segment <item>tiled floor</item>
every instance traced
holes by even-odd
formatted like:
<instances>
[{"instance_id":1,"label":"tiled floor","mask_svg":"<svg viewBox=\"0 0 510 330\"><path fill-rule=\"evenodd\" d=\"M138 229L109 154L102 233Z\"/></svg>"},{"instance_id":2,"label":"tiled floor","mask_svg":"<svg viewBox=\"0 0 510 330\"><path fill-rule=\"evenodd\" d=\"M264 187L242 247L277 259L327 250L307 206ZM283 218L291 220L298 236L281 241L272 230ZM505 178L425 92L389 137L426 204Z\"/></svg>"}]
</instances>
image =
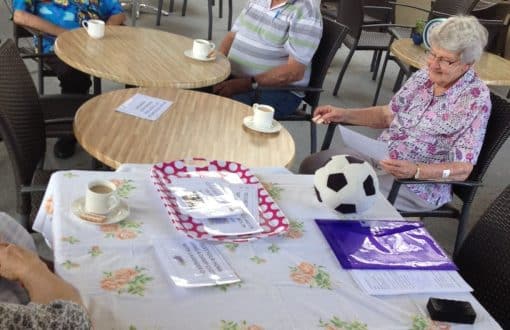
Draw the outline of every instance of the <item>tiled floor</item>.
<instances>
[{"instance_id":1,"label":"tiled floor","mask_svg":"<svg viewBox=\"0 0 510 330\"><path fill-rule=\"evenodd\" d=\"M347 107L364 107L371 104L375 89L376 83L372 81L369 66L372 54L368 52L357 52L353 58L344 79L338 97L333 97L331 93L341 65L347 54L347 49L343 48L338 52L327 76L321 103ZM191 38L205 38L207 34L207 8L205 0L189 0L186 17L180 16L181 1L177 1L175 11L167 17L163 16L160 27L155 27L156 15L142 12L136 26L159 29L187 36ZM497 156L487 174L484 186L480 189L472 209L471 223L477 219L487 206L509 182L510 171L507 166L510 160L510 145L508 141ZM14 181L11 172L10 164L4 145L0 142L0 211L15 215L15 208ZM309 153L308 126L304 123L292 123L284 122L284 126L290 131L296 142L297 151L294 163L291 168L295 172L301 160ZM455 233L455 222L447 219L434 219L427 222L428 227L440 242L447 250L451 250ZM56 160L52 155L52 145L53 141L49 141L46 166L65 168L83 168L91 165L91 159L82 149L72 158L66 161ZM0 41L12 36L12 28L8 12L4 3L0 1ZM389 64L380 99L380 103L389 101L392 94L391 89L396 76L396 66ZM218 45L226 32L227 22L225 11L223 19L218 18L217 7L214 11L213 34L213 41ZM47 93L58 93L58 81L54 79L46 79ZM103 90L107 91L123 87L118 84L103 80ZM234 1L234 18L236 17L245 1ZM365 133L374 136L378 133L370 129L359 129ZM322 127L319 131L319 141L322 141L324 130ZM501 88L497 91L502 95L506 95L506 89ZM35 69L32 63L27 62L34 74ZM168 8L168 1L165 1L164 7ZM155 6L157 1L152 1Z\"/></svg>"}]
</instances>

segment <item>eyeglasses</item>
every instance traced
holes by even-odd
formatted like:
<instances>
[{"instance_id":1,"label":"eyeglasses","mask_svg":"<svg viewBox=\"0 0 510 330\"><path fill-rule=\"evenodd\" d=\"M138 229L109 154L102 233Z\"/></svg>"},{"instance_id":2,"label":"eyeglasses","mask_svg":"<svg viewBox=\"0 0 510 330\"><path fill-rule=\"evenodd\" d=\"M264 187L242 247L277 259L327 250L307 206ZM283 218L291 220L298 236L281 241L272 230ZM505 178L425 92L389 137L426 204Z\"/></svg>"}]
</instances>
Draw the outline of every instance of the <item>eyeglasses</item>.
<instances>
[{"instance_id":1,"label":"eyeglasses","mask_svg":"<svg viewBox=\"0 0 510 330\"><path fill-rule=\"evenodd\" d=\"M460 59L454 60L449 59L442 57L438 57L436 54L429 50L426 51L427 59L427 60L432 61L433 61L437 60L438 64L442 67L444 68L448 68L456 63L460 61Z\"/></svg>"}]
</instances>

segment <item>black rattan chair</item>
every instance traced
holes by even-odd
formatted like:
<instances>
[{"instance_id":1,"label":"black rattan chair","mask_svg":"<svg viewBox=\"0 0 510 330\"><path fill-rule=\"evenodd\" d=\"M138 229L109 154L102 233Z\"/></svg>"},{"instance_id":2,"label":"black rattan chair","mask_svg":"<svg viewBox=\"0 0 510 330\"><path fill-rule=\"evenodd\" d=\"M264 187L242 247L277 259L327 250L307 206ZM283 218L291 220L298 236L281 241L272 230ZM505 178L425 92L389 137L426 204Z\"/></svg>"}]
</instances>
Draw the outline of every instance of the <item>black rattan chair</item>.
<instances>
[{"instance_id":1,"label":"black rattan chair","mask_svg":"<svg viewBox=\"0 0 510 330\"><path fill-rule=\"evenodd\" d=\"M285 90L300 91L305 93L303 107L291 115L282 117L275 118L280 121L308 121L310 124L310 131L311 151L312 153L316 151L317 138L316 133L316 126L312 119L313 112L318 105L324 81L329 67L337 51L341 46L342 42L348 33L348 28L332 19L327 17L323 17L323 32L321 40L312 60L312 64L309 85L306 87L286 86L280 87L267 87L259 86L257 91L270 90ZM310 112L306 111L309 106Z\"/></svg>"},{"instance_id":2,"label":"black rattan chair","mask_svg":"<svg viewBox=\"0 0 510 330\"><path fill-rule=\"evenodd\" d=\"M459 221L455 243L454 254L456 254L461 244L465 237L469 216L470 209L478 188L481 184L485 174L495 156L510 134L510 103L504 99L492 93L491 94L492 110L487 127L483 145L478 158L477 163L466 181L451 182L453 192L460 200L462 204L459 209L452 204L448 204L433 211L421 212L399 212L405 217L425 217L454 218ZM395 180L392 188L387 199L392 203L395 201L401 184L425 184L438 183L438 181L424 180L415 180L411 179L401 180Z\"/></svg>"},{"instance_id":3,"label":"black rattan chair","mask_svg":"<svg viewBox=\"0 0 510 330\"><path fill-rule=\"evenodd\" d=\"M503 329L510 329L510 241L510 184L493 202L466 238L454 260L462 276L474 289L474 295L478 300L496 320Z\"/></svg>"},{"instance_id":4,"label":"black rattan chair","mask_svg":"<svg viewBox=\"0 0 510 330\"><path fill-rule=\"evenodd\" d=\"M17 191L17 212L22 223L30 228L35 214L31 214L33 205L39 205L42 198L42 192L51 172L42 169L46 145L46 137L73 136L72 121L76 109L90 96L74 95L39 96L29 73L14 42L9 39L0 46L0 134L3 138L12 164Z\"/></svg>"},{"instance_id":5,"label":"black rattan chair","mask_svg":"<svg viewBox=\"0 0 510 330\"><path fill-rule=\"evenodd\" d=\"M338 13L336 20L349 28L349 33L344 40L344 45L349 48L349 53L343 64L339 74L333 91L333 95L337 95L339 89L345 73L353 55L356 50L368 50L375 51L377 55L372 61L371 68L373 75L372 80L376 79L382 52L387 51L391 40L391 36L386 30L390 27L396 27L396 24L364 24L365 12L369 7L365 6L363 0L341 0L338 5ZM388 7L377 7L383 10L392 10ZM372 10L376 7L370 7Z\"/></svg>"}]
</instances>

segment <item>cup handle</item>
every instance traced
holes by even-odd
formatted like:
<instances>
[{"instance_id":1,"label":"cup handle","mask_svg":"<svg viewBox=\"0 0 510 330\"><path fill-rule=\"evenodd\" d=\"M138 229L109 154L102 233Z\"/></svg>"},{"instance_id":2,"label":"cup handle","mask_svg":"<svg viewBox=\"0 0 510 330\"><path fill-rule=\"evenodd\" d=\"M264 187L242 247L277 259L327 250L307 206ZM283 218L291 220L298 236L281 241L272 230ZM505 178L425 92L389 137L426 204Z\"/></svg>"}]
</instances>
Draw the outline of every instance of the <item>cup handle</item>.
<instances>
[{"instance_id":1,"label":"cup handle","mask_svg":"<svg viewBox=\"0 0 510 330\"><path fill-rule=\"evenodd\" d=\"M117 207L120 203L120 198L115 194L113 194L109 197L110 201L109 209L108 211L110 212Z\"/></svg>"},{"instance_id":2,"label":"cup handle","mask_svg":"<svg viewBox=\"0 0 510 330\"><path fill-rule=\"evenodd\" d=\"M213 42L209 42L211 51L215 49L215 44Z\"/></svg>"},{"instance_id":3,"label":"cup handle","mask_svg":"<svg viewBox=\"0 0 510 330\"><path fill-rule=\"evenodd\" d=\"M82 20L82 26L86 29L88 29L88 21L84 20L83 22Z\"/></svg>"}]
</instances>

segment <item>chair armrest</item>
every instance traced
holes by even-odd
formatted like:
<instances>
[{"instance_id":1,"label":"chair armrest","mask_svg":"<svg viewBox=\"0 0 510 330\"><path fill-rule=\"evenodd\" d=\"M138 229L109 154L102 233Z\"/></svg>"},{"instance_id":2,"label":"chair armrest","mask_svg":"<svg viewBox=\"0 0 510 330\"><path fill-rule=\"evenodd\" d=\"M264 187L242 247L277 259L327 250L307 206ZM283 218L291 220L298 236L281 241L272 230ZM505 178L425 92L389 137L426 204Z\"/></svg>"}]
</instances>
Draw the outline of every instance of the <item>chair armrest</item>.
<instances>
[{"instance_id":1,"label":"chair armrest","mask_svg":"<svg viewBox=\"0 0 510 330\"><path fill-rule=\"evenodd\" d=\"M305 86L294 86L288 85L290 86L258 86L256 90L255 91L293 91L312 92L322 92L323 90L322 88L318 88Z\"/></svg>"},{"instance_id":2,"label":"chair armrest","mask_svg":"<svg viewBox=\"0 0 510 330\"><path fill-rule=\"evenodd\" d=\"M63 94L61 95L44 95L39 98L41 108L45 121L52 120L58 120L73 117L75 113L82 104L93 97L93 95L64 94Z\"/></svg>"},{"instance_id":3,"label":"chair armrest","mask_svg":"<svg viewBox=\"0 0 510 330\"><path fill-rule=\"evenodd\" d=\"M379 24L365 24L360 27L365 28L389 28L394 27L409 28L413 28L414 26L407 25L401 24L386 23L383 23Z\"/></svg>"},{"instance_id":4,"label":"chair armrest","mask_svg":"<svg viewBox=\"0 0 510 330\"><path fill-rule=\"evenodd\" d=\"M464 181L456 181L434 180L427 180L405 179L395 179L393 183L392 187L388 195L387 199L391 204L395 204L394 203L398 194L399 189L402 184L448 184L464 186L472 186L470 187L478 186L482 186L482 183L477 181L472 181L468 180Z\"/></svg>"},{"instance_id":5,"label":"chair armrest","mask_svg":"<svg viewBox=\"0 0 510 330\"><path fill-rule=\"evenodd\" d=\"M365 9L371 9L385 11L390 11L394 9L391 7L381 6L367 5L362 7Z\"/></svg>"},{"instance_id":6,"label":"chair armrest","mask_svg":"<svg viewBox=\"0 0 510 330\"><path fill-rule=\"evenodd\" d=\"M30 186L21 186L20 191L22 193L42 192L45 192L47 187L46 185L34 185Z\"/></svg>"},{"instance_id":7,"label":"chair armrest","mask_svg":"<svg viewBox=\"0 0 510 330\"><path fill-rule=\"evenodd\" d=\"M388 4L398 6L407 7L405 8L410 8L425 12L429 13L430 11L430 10L425 8L414 6L412 5L399 3L390 1Z\"/></svg>"}]
</instances>

